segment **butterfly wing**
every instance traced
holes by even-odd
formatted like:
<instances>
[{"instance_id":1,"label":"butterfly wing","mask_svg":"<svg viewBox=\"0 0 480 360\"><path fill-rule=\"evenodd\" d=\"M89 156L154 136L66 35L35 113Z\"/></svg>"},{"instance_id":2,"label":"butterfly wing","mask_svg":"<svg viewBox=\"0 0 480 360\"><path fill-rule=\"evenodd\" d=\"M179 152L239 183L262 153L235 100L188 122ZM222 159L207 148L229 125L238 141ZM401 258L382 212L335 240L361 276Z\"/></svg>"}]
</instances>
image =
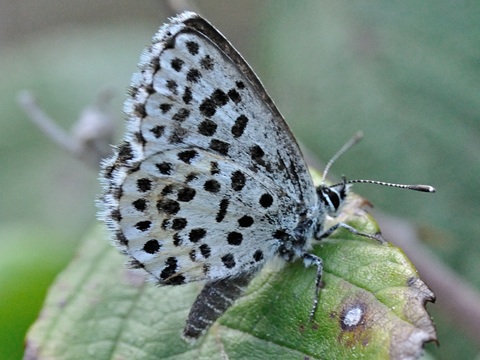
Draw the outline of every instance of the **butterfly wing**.
<instances>
[{"instance_id":1,"label":"butterfly wing","mask_svg":"<svg viewBox=\"0 0 480 360\"><path fill-rule=\"evenodd\" d=\"M191 281L221 279L250 271L260 266L277 252L280 244L277 234L294 230L303 215L317 206L315 190L300 150L290 130L260 82L243 58L223 36L205 20L192 13L183 13L161 28L141 58L139 72L133 76L130 96L125 105L128 122L126 140L113 157L105 162L103 173L104 182L103 215L114 235L117 245L132 258L135 264L146 269L161 284L178 284Z\"/></svg>"}]
</instances>

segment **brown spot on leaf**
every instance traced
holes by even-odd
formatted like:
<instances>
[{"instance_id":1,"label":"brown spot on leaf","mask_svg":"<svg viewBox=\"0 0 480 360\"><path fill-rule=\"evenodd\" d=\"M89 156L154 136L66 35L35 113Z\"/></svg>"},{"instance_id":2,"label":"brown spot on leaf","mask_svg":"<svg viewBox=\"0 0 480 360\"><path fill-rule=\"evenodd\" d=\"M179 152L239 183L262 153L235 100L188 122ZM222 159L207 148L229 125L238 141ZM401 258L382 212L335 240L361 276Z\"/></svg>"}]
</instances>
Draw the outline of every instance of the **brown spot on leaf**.
<instances>
[{"instance_id":1,"label":"brown spot on leaf","mask_svg":"<svg viewBox=\"0 0 480 360\"><path fill-rule=\"evenodd\" d=\"M343 302L340 314L338 317L338 321L341 332L338 337L339 342L348 347L353 347L361 345L366 346L369 344L371 336L372 328L372 314L370 314L370 309L365 299L353 298L348 298Z\"/></svg>"}]
</instances>

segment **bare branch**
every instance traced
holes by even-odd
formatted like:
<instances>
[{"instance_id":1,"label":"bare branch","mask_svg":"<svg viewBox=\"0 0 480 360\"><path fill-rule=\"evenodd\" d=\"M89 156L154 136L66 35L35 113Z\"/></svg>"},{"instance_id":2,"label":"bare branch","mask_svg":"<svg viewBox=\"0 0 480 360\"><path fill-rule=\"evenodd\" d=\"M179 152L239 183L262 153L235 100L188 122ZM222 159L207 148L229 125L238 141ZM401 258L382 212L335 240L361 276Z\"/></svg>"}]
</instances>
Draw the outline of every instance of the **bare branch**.
<instances>
[{"instance_id":1,"label":"bare branch","mask_svg":"<svg viewBox=\"0 0 480 360\"><path fill-rule=\"evenodd\" d=\"M99 94L96 104L86 107L73 127L71 133L69 133L63 129L40 108L31 92L27 91L23 91L18 96L18 102L27 114L32 122L51 140L74 157L82 160L97 169L102 159L109 155L111 151L110 144L112 143L115 124L105 105L109 102L111 95L107 90Z\"/></svg>"},{"instance_id":2,"label":"bare branch","mask_svg":"<svg viewBox=\"0 0 480 360\"><path fill-rule=\"evenodd\" d=\"M39 107L33 94L28 91L22 91L18 96L18 102L22 107L33 123L51 140L61 148L68 151L68 152L77 157L81 150L81 145L72 139L70 135L60 127Z\"/></svg>"}]
</instances>

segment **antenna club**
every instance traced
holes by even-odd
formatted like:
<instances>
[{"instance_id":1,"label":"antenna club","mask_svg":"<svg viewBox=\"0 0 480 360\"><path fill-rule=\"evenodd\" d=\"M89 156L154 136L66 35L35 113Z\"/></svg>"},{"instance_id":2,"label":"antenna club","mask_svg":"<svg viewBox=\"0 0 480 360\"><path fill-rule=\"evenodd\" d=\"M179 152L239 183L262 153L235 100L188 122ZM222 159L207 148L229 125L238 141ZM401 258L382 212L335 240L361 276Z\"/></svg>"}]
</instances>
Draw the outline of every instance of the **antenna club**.
<instances>
[{"instance_id":1,"label":"antenna club","mask_svg":"<svg viewBox=\"0 0 480 360\"><path fill-rule=\"evenodd\" d=\"M352 137L354 138L352 138L355 143L361 140L364 136L364 135L363 131L359 130L360 131L357 131L355 135Z\"/></svg>"},{"instance_id":2,"label":"antenna club","mask_svg":"<svg viewBox=\"0 0 480 360\"><path fill-rule=\"evenodd\" d=\"M380 181L374 180L356 179L354 180L345 181L343 182L347 184L360 183L364 183L373 184L392 187L412 190L416 191L433 193L437 191L436 190L435 188L429 185L413 185L401 184L391 183ZM336 184L339 185L341 184Z\"/></svg>"},{"instance_id":3,"label":"antenna club","mask_svg":"<svg viewBox=\"0 0 480 360\"><path fill-rule=\"evenodd\" d=\"M413 190L424 192L436 193L436 189L433 187L429 185L414 185L410 188Z\"/></svg>"}]
</instances>

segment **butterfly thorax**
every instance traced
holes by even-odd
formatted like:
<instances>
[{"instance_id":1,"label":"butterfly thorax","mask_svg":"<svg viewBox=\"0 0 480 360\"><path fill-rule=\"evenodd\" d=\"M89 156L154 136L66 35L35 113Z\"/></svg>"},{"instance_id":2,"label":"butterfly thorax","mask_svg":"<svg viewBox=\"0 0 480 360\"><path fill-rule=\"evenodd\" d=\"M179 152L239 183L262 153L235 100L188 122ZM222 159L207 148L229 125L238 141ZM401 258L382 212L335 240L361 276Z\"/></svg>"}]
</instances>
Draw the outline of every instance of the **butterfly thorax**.
<instances>
[{"instance_id":1,"label":"butterfly thorax","mask_svg":"<svg viewBox=\"0 0 480 360\"><path fill-rule=\"evenodd\" d=\"M325 220L325 213L321 207L316 206L306 211L300 212L297 220L297 224L292 230L288 231L279 230L273 235L280 240L280 245L278 249L278 254L287 261L292 261L300 257L311 248L311 241L317 228Z\"/></svg>"},{"instance_id":2,"label":"butterfly thorax","mask_svg":"<svg viewBox=\"0 0 480 360\"><path fill-rule=\"evenodd\" d=\"M345 182L341 184L329 187L322 184L315 189L318 197L318 202L316 206L306 211L300 212L297 225L291 233L280 231L276 234L281 242L278 252L281 257L288 261L291 261L301 256L311 248L311 240L314 235L319 238L323 232L325 220L327 216L335 217L341 209L345 202L348 192L348 187Z\"/></svg>"}]
</instances>

